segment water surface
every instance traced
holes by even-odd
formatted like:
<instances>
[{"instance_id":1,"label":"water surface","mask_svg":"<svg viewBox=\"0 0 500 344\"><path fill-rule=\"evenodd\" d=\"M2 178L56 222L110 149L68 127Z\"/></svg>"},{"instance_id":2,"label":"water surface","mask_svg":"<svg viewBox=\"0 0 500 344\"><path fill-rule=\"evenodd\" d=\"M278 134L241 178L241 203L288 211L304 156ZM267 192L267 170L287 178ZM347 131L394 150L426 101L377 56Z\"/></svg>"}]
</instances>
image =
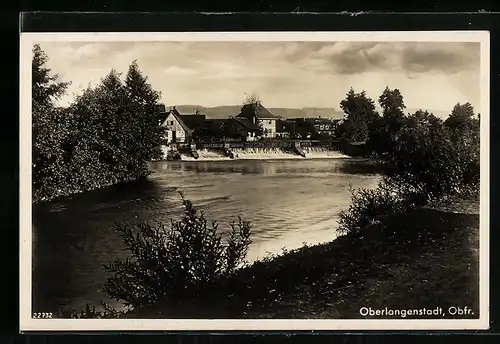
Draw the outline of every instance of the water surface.
<instances>
[{"instance_id":1,"label":"water surface","mask_svg":"<svg viewBox=\"0 0 500 344\"><path fill-rule=\"evenodd\" d=\"M204 211L208 220L218 220L220 229L227 230L231 221L236 220L238 215L251 222L253 230L252 243L248 259L253 260L261 258L268 253L280 253L282 248L294 249L305 243L312 244L333 240L336 235L338 212L349 205L349 185L355 187L375 187L379 178L373 165L363 160L338 158L334 159L195 161L157 162L152 165L154 172L148 181L118 186L74 196L34 206L33 305L34 311L53 312L62 305L79 308L87 303L96 304L110 301L101 289L108 275L102 266L118 258L124 258L128 256L118 234L111 229L116 222L135 223L141 221L161 221L167 224L181 215L182 207L179 190L200 209Z\"/></svg>"}]
</instances>

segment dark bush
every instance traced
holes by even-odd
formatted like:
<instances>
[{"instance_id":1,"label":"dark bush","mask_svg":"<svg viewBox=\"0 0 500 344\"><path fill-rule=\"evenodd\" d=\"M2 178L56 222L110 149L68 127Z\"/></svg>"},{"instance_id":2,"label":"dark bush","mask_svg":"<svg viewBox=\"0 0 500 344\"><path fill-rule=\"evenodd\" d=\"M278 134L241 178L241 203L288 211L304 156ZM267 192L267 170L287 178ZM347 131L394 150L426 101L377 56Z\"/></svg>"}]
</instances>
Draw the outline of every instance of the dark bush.
<instances>
[{"instance_id":1,"label":"dark bush","mask_svg":"<svg viewBox=\"0 0 500 344\"><path fill-rule=\"evenodd\" d=\"M338 231L342 234L360 235L362 231L371 226L378 224L384 217L409 210L418 206L426 204L429 200L429 195L425 193L423 185L410 185L406 183L401 179L385 176L376 189L351 189L351 202L349 208L340 212L339 217L339 226Z\"/></svg>"},{"instance_id":2,"label":"dark bush","mask_svg":"<svg viewBox=\"0 0 500 344\"><path fill-rule=\"evenodd\" d=\"M185 209L183 218L179 221L172 221L170 228L166 228L162 223L155 226L145 223L139 225L135 228L117 224L116 229L121 233L125 244L132 254L132 257L123 261L117 260L104 268L113 273L105 285L105 291L113 298L124 301L133 308L150 305L159 300L167 301L197 298L203 295L203 291L208 289L221 279L232 276L238 268L246 265L246 256L248 248L251 243L250 236L251 224L239 218L238 222L232 222L227 242L224 242L216 221L209 223L202 212L198 213L190 201L182 199Z\"/></svg>"},{"instance_id":3,"label":"dark bush","mask_svg":"<svg viewBox=\"0 0 500 344\"><path fill-rule=\"evenodd\" d=\"M424 187L426 192L433 197L439 197L452 192L457 192L463 187L479 179L479 141L459 139L453 140L453 136L449 129L444 125L443 121L432 114L425 111L418 111L406 119L404 124L399 131L393 147L393 154L385 160L391 167L392 174L402 181L414 186L418 185ZM463 132L461 137L474 134L468 132Z\"/></svg>"}]
</instances>

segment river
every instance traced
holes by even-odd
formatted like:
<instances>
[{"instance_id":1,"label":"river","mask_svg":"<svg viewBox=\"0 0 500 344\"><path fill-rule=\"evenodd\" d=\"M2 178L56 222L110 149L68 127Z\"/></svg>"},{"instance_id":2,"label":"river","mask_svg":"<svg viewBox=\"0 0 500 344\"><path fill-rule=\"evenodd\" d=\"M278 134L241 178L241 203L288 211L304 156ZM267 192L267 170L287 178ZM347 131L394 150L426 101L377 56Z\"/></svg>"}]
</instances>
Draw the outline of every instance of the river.
<instances>
[{"instance_id":1,"label":"river","mask_svg":"<svg viewBox=\"0 0 500 344\"><path fill-rule=\"evenodd\" d=\"M364 160L349 158L326 159L197 161L154 162L152 166L153 174L145 181L112 187L36 205L33 210L33 312L54 312L63 305L72 308L82 308L87 303L99 305L101 301L111 302L102 289L108 275L103 266L111 261L128 256L119 236L112 228L115 222L163 221L167 224L181 215L182 207L179 190L199 209L204 211L209 220L218 220L221 229L228 228L230 222L240 216L252 222L253 242L247 258L252 261L264 257L268 252L279 253L283 247L290 249L300 247L303 243L314 244L332 240L336 237L337 220L339 211L347 208L350 202L349 186L370 188L375 187L379 178L375 166Z\"/></svg>"}]
</instances>

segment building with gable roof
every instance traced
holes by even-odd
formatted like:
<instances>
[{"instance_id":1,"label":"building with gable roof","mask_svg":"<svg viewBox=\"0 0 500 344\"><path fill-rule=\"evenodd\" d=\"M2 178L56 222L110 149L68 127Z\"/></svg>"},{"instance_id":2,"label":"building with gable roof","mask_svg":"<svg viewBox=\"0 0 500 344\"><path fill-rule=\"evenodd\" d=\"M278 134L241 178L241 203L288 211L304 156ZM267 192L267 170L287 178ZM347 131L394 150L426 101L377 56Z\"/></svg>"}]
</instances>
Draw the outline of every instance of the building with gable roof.
<instances>
[{"instance_id":1,"label":"building with gable roof","mask_svg":"<svg viewBox=\"0 0 500 344\"><path fill-rule=\"evenodd\" d=\"M191 143L193 136L193 132L203 124L207 116L198 113L194 114L180 114L174 106L167 114L161 125L165 130L165 139L167 144L172 143Z\"/></svg>"},{"instance_id":2,"label":"building with gable roof","mask_svg":"<svg viewBox=\"0 0 500 344\"><path fill-rule=\"evenodd\" d=\"M280 117L273 114L267 109L259 102L252 104L246 104L242 107L241 112L234 118L246 119L252 123L252 124L257 125L262 129L262 137L267 138L272 138L276 137L276 129L277 121Z\"/></svg>"}]
</instances>

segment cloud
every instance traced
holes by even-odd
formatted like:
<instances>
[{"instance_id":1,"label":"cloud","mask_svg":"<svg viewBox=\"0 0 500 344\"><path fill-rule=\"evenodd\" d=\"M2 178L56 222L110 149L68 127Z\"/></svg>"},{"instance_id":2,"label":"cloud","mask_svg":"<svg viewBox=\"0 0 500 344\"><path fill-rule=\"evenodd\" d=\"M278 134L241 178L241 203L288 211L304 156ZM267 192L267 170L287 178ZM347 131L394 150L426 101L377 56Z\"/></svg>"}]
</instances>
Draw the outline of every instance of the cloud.
<instances>
[{"instance_id":1,"label":"cloud","mask_svg":"<svg viewBox=\"0 0 500 344\"><path fill-rule=\"evenodd\" d=\"M470 70L479 69L480 56L479 43L418 43L413 45L406 44L402 52L402 65L403 69L412 72L419 72L421 73L435 71L441 71L447 74L454 74L466 70Z\"/></svg>"},{"instance_id":2,"label":"cloud","mask_svg":"<svg viewBox=\"0 0 500 344\"><path fill-rule=\"evenodd\" d=\"M257 91L268 106L329 106L337 108L349 87L353 86L356 90L366 90L375 100L385 85L402 90L408 107L419 107L448 109L455 102L470 101L477 104L479 97L479 87L471 89L470 84L478 85L479 75L479 44L472 43L347 42L117 42L45 43L42 47L49 55L49 66L65 80L73 82L69 93L79 92L78 87L97 82L113 68L125 74L132 60L137 60L142 71L149 79L153 87L162 92L165 103L194 103L210 106L240 103L246 92Z\"/></svg>"},{"instance_id":3,"label":"cloud","mask_svg":"<svg viewBox=\"0 0 500 344\"><path fill-rule=\"evenodd\" d=\"M179 75L186 76L190 75L197 74L197 71L194 69L186 68L175 66L172 66L165 68L163 71L164 74L169 75Z\"/></svg>"},{"instance_id":4,"label":"cloud","mask_svg":"<svg viewBox=\"0 0 500 344\"><path fill-rule=\"evenodd\" d=\"M414 73L439 72L451 74L466 70L479 69L479 43L438 43L432 42L418 43L390 43L362 42L356 43L340 42L332 44L326 45L312 54L317 58L323 59L328 63L334 72L342 74L359 74L372 71L376 71Z\"/></svg>"}]
</instances>

